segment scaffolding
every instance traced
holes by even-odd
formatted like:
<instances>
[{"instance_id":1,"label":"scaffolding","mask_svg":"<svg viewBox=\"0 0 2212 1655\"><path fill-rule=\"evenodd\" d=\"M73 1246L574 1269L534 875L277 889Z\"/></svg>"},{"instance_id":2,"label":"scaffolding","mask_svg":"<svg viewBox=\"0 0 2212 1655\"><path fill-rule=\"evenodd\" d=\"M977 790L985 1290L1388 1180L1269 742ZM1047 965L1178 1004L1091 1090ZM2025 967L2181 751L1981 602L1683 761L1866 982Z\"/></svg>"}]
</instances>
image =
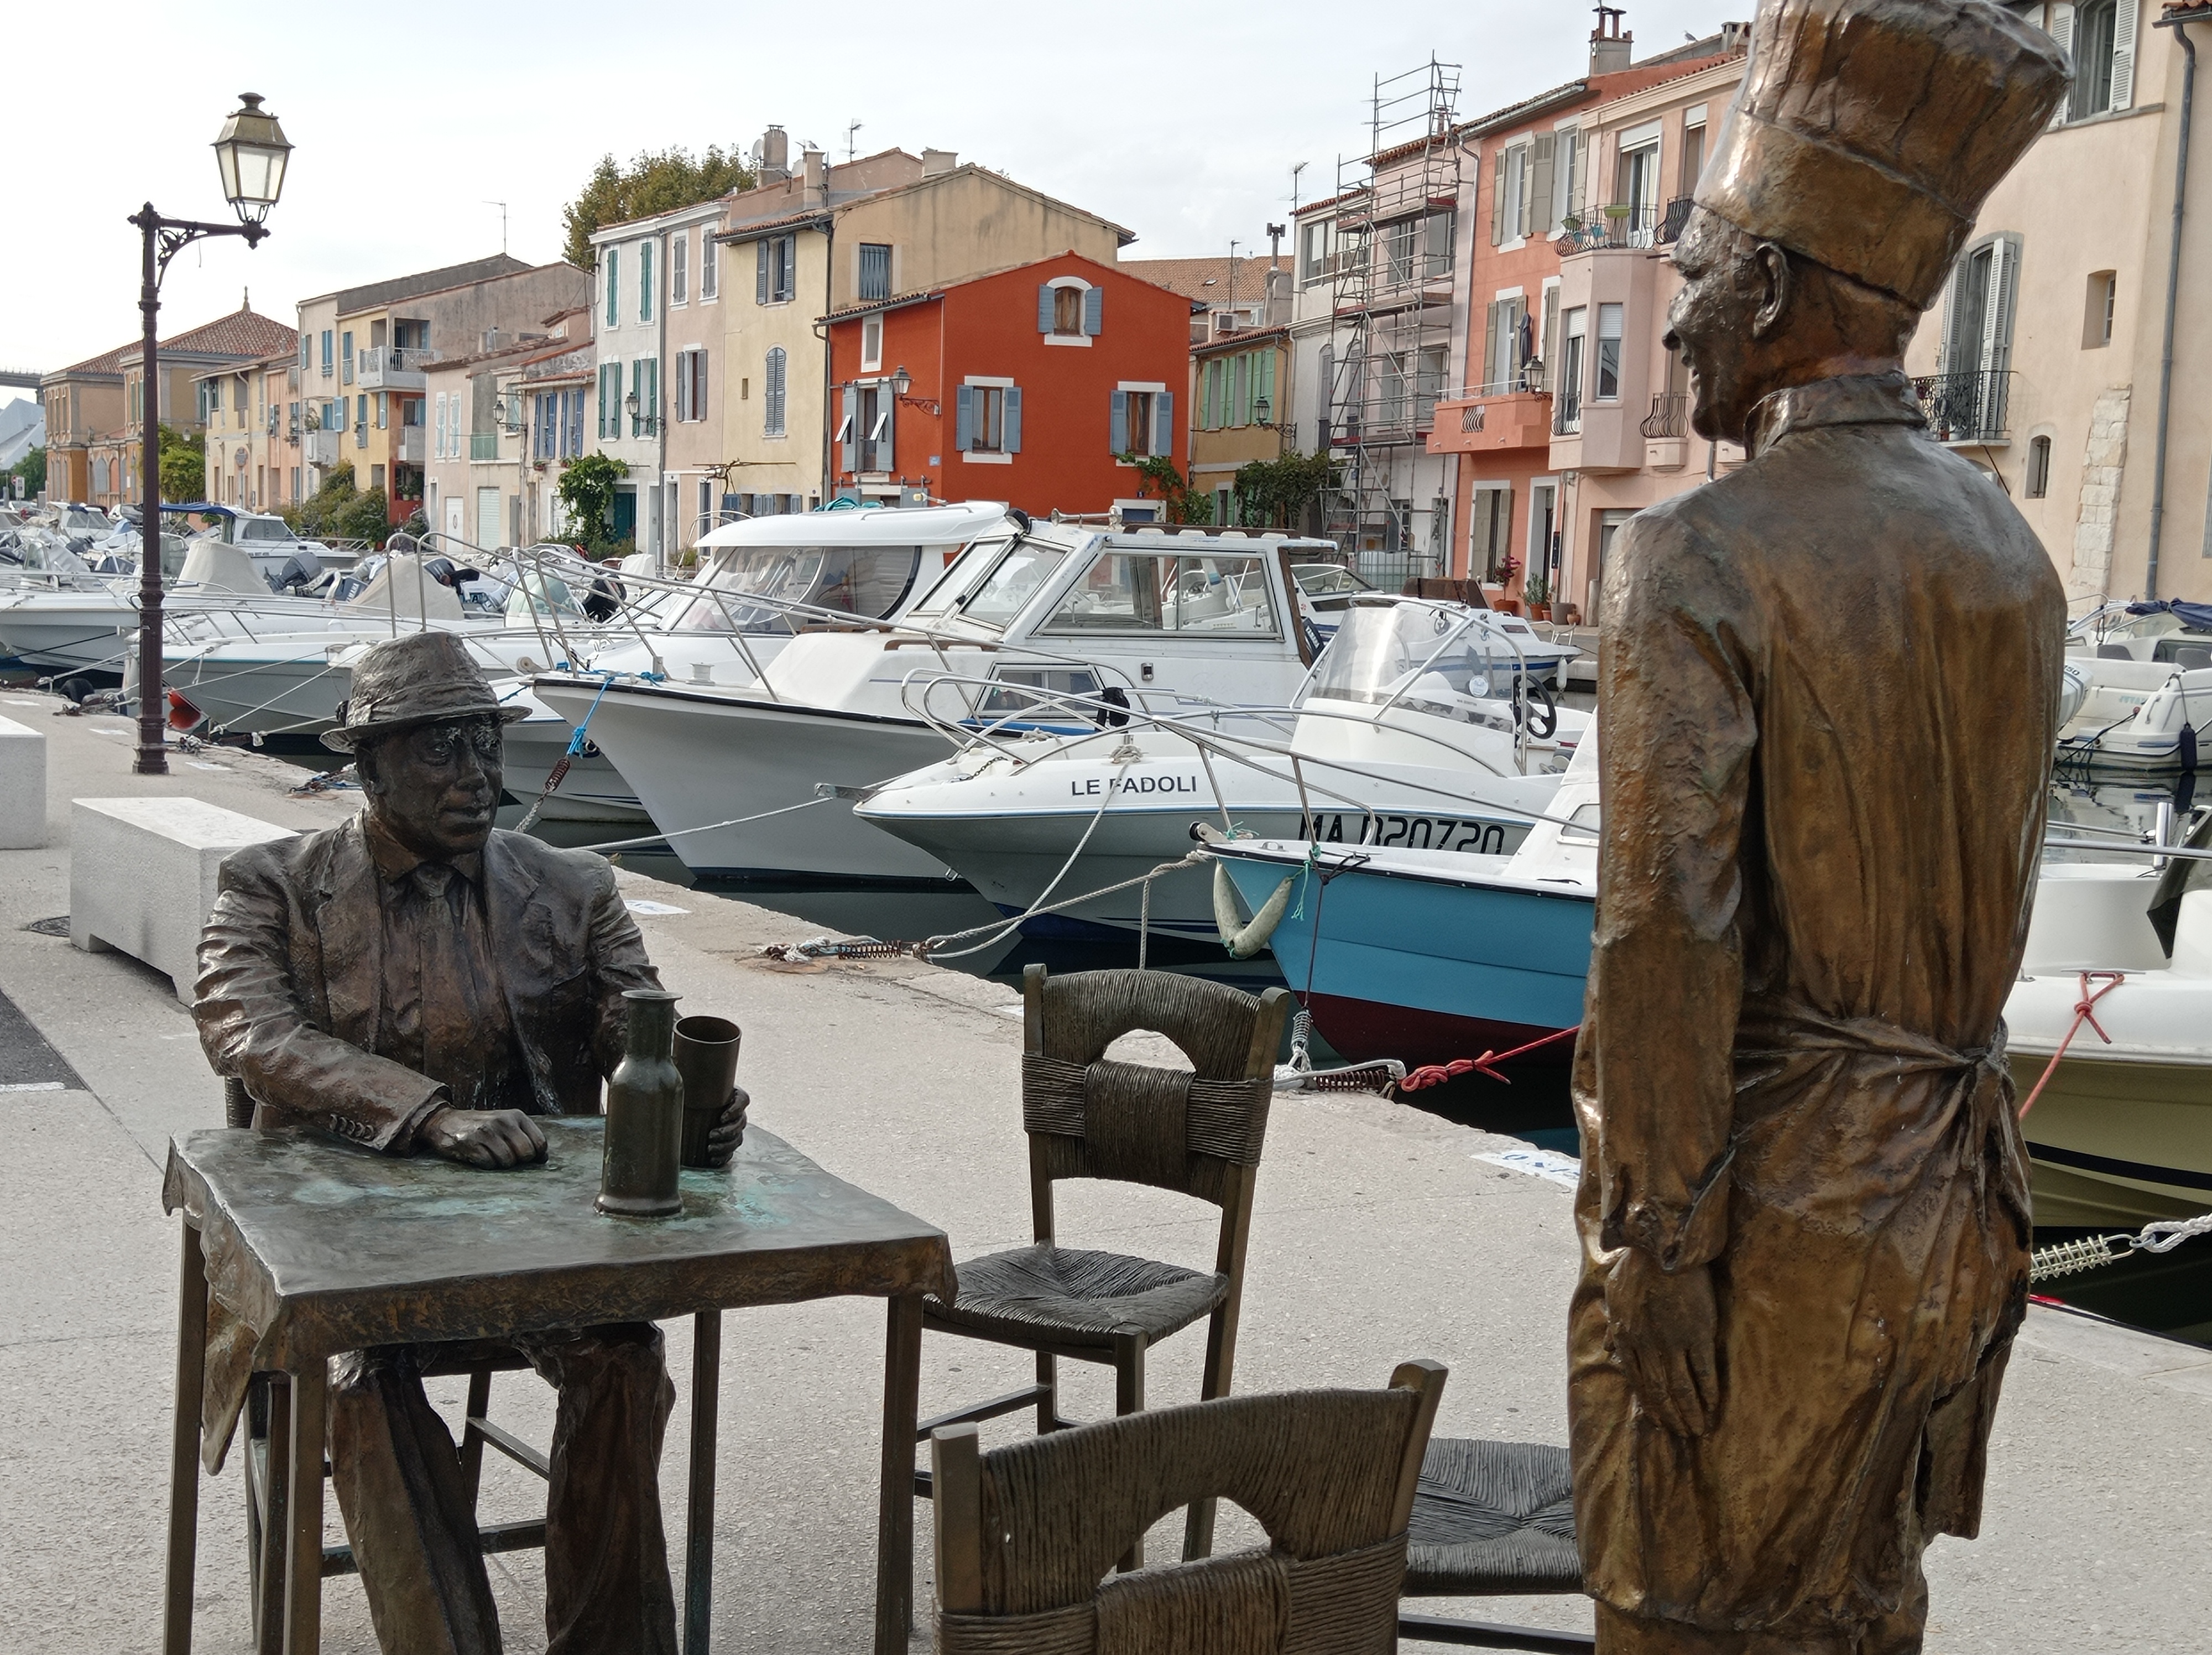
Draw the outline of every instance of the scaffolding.
<instances>
[{"instance_id":1,"label":"scaffolding","mask_svg":"<svg viewBox=\"0 0 2212 1655\"><path fill-rule=\"evenodd\" d=\"M1330 417L1325 443L1340 461L1340 484L1325 507L1325 531L1371 575L1391 580L1441 573L1448 563L1448 507L1438 512L1443 484L1431 478L1430 500L1417 493L1436 401L1451 380L1453 270L1462 157L1455 127L1461 70L1432 56L1426 64L1373 82L1366 154L1339 162L1330 255L1334 279L1329 342ZM1428 526L1416 532L1417 513Z\"/></svg>"}]
</instances>

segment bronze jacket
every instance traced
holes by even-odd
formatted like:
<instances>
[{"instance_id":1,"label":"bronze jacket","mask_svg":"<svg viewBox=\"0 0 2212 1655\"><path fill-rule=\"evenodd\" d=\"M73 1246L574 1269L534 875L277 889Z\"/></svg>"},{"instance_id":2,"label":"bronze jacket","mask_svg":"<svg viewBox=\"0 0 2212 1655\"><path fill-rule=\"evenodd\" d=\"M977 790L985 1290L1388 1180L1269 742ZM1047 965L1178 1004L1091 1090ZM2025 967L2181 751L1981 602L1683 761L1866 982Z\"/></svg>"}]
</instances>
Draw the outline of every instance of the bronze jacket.
<instances>
[{"instance_id":1,"label":"bronze jacket","mask_svg":"<svg viewBox=\"0 0 2212 1655\"><path fill-rule=\"evenodd\" d=\"M360 818L329 830L234 852L221 868L218 898L202 935L195 1013L204 1050L217 1072L242 1079L257 1103L256 1126L310 1124L383 1151L404 1153L436 1099L436 1082L374 1053L382 1008L382 934L376 872ZM483 853L486 911L503 998L540 1114L596 1114L602 1080L620 1058L624 1023L623 990L659 986L637 929L617 894L611 867L600 857L556 849L524 835L495 831Z\"/></svg>"}]
</instances>

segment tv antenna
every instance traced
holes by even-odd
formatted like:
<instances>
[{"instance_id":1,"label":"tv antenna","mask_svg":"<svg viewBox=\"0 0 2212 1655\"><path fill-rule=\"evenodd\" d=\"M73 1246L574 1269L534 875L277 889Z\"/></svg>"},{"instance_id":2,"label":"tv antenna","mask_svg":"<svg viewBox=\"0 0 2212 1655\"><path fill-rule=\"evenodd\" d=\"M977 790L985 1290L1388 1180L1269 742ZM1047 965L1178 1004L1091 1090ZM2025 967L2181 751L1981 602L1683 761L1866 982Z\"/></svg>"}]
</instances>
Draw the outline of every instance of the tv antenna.
<instances>
[{"instance_id":1,"label":"tv antenna","mask_svg":"<svg viewBox=\"0 0 2212 1655\"><path fill-rule=\"evenodd\" d=\"M508 227L508 204L503 201L483 200L483 204L490 204L499 208L501 220L501 253L504 257L507 253Z\"/></svg>"},{"instance_id":2,"label":"tv antenna","mask_svg":"<svg viewBox=\"0 0 2212 1655\"><path fill-rule=\"evenodd\" d=\"M857 119L850 122L846 131L847 146L847 161L849 164L856 155L856 135L864 124Z\"/></svg>"}]
</instances>

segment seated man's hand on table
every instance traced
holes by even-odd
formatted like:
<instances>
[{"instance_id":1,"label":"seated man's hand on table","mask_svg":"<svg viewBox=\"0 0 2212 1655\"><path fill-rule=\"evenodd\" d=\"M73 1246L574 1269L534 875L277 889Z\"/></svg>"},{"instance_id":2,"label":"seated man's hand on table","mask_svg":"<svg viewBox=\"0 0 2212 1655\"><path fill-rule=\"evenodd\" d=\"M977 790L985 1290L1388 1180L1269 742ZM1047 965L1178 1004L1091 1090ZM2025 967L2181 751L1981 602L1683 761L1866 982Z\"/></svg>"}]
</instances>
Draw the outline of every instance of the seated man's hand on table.
<instances>
[{"instance_id":1,"label":"seated man's hand on table","mask_svg":"<svg viewBox=\"0 0 2212 1655\"><path fill-rule=\"evenodd\" d=\"M749 1094L741 1087L734 1087L720 1117L708 1135L709 1165L718 1168L726 1166L743 1141L750 1102Z\"/></svg>"},{"instance_id":2,"label":"seated man's hand on table","mask_svg":"<svg viewBox=\"0 0 2212 1655\"><path fill-rule=\"evenodd\" d=\"M519 1110L467 1110L448 1107L437 1111L418 1131L419 1142L429 1152L442 1158L481 1168L495 1169L543 1161L547 1154L546 1138L532 1119Z\"/></svg>"}]
</instances>

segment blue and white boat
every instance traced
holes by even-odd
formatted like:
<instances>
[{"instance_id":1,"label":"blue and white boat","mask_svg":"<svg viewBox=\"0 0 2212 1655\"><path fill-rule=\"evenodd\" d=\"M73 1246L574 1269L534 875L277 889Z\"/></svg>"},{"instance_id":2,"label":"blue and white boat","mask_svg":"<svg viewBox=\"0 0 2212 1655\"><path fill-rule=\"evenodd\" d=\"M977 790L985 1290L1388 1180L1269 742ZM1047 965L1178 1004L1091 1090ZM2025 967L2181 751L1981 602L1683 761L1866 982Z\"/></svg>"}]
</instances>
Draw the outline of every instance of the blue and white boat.
<instances>
[{"instance_id":1,"label":"blue and white boat","mask_svg":"<svg viewBox=\"0 0 2212 1655\"><path fill-rule=\"evenodd\" d=\"M1210 853L1250 915L1280 912L1268 940L1283 975L1329 1045L1352 1062L1396 1057L1412 1068L1510 1050L1579 1024L1590 956L1596 881L1598 785L1594 741L1581 743L1547 810L1512 855L1261 838L1214 841ZM1565 1062L1571 1045L1564 1041L1547 1050L1551 1061Z\"/></svg>"}]
</instances>

